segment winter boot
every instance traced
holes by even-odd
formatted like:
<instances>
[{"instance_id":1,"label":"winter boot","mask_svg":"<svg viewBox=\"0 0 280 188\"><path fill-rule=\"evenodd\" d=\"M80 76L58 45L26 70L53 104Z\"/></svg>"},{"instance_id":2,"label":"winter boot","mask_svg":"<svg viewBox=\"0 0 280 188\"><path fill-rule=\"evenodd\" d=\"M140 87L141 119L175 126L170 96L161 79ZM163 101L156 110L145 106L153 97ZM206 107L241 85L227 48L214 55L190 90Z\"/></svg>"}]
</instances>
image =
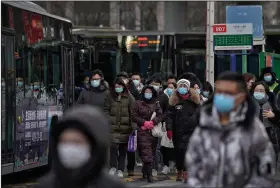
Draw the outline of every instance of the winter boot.
<instances>
[{"instance_id":1,"label":"winter boot","mask_svg":"<svg viewBox=\"0 0 280 188\"><path fill-rule=\"evenodd\" d=\"M144 163L142 167L142 177L143 179L147 179L147 171L148 170L147 166L148 168L147 164Z\"/></svg>"},{"instance_id":2,"label":"winter boot","mask_svg":"<svg viewBox=\"0 0 280 188\"><path fill-rule=\"evenodd\" d=\"M178 170L177 172L177 176L176 181L182 181L182 174L183 174L182 170Z\"/></svg>"},{"instance_id":3,"label":"winter boot","mask_svg":"<svg viewBox=\"0 0 280 188\"><path fill-rule=\"evenodd\" d=\"M152 165L148 165L147 170L148 168L147 173L147 180L150 184L151 183L155 180L153 180L152 169Z\"/></svg>"},{"instance_id":4,"label":"winter boot","mask_svg":"<svg viewBox=\"0 0 280 188\"><path fill-rule=\"evenodd\" d=\"M182 175L184 183L187 183L187 178L188 176L187 171L183 171L183 174Z\"/></svg>"}]
</instances>

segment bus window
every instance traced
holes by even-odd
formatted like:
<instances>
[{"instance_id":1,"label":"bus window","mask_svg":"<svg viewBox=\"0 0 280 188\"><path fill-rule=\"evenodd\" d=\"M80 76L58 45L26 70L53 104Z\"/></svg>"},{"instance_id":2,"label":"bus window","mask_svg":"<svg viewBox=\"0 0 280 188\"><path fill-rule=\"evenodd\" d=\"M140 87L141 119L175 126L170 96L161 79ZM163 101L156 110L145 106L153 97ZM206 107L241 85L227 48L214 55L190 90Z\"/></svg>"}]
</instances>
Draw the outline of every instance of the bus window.
<instances>
[{"instance_id":1,"label":"bus window","mask_svg":"<svg viewBox=\"0 0 280 188\"><path fill-rule=\"evenodd\" d=\"M15 111L15 73L16 69L15 64L15 54L14 37L11 32L3 28L2 27L1 40L1 97L1 137L1 144L2 164L5 164L13 162L13 154L14 144L13 140L15 135L14 134L15 117L12 115Z\"/></svg>"},{"instance_id":2,"label":"bus window","mask_svg":"<svg viewBox=\"0 0 280 188\"><path fill-rule=\"evenodd\" d=\"M205 50L182 50L177 56L177 75L179 76L187 72L191 72L195 74L196 74L200 81L204 81L205 77L205 71L206 67L205 58Z\"/></svg>"}]
</instances>

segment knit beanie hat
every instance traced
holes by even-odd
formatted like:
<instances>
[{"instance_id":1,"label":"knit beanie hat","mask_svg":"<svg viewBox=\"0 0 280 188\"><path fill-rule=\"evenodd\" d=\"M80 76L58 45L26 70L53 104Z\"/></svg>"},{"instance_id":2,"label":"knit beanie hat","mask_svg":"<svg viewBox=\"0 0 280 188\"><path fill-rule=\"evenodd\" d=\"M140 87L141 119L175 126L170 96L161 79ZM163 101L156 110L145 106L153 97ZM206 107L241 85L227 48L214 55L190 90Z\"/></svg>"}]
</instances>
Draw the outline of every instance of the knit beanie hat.
<instances>
[{"instance_id":1,"label":"knit beanie hat","mask_svg":"<svg viewBox=\"0 0 280 188\"><path fill-rule=\"evenodd\" d=\"M189 90L190 86L190 81L189 81L185 79L181 79L177 82L177 86L178 88L180 84L182 84L186 85Z\"/></svg>"}]
</instances>

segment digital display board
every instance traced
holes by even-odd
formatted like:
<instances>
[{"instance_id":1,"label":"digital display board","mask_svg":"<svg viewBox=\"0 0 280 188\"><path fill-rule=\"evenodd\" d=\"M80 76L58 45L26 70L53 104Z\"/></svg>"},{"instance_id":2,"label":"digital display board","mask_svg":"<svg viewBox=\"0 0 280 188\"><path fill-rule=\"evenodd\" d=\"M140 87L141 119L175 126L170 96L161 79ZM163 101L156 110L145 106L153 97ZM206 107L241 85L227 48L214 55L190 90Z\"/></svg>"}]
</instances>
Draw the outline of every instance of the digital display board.
<instances>
[{"instance_id":1,"label":"digital display board","mask_svg":"<svg viewBox=\"0 0 280 188\"><path fill-rule=\"evenodd\" d=\"M150 35L148 36L127 36L125 39L125 46L128 52L155 52L160 51L160 49L162 45L161 36L159 35Z\"/></svg>"}]
</instances>

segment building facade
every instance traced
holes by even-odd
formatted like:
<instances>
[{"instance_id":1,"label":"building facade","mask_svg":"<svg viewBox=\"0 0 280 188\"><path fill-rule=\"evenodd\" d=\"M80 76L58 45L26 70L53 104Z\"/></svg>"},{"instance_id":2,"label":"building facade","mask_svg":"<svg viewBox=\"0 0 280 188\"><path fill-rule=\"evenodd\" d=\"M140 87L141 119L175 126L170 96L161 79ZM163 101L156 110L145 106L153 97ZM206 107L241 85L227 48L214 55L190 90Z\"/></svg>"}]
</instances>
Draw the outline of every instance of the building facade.
<instances>
[{"instance_id":1,"label":"building facade","mask_svg":"<svg viewBox=\"0 0 280 188\"><path fill-rule=\"evenodd\" d=\"M145 1L114 1L110 2L88 1L48 1L42 2L36 1L36 3L40 5L51 13L71 19L74 24L77 25L109 27L119 29L123 28L131 30L147 30L152 31L156 30L161 31L179 32L196 31L205 31L206 21L206 2L184 1L167 1L157 2L153 1L149 2ZM275 1L273 2L246 2L244 3L255 5L263 5L264 22L264 26L280 26L280 2ZM233 1L225 1L223 2L217 2L215 9L216 14L215 21L217 23L225 23L225 7L228 5L234 5L237 3Z\"/></svg>"}]
</instances>

